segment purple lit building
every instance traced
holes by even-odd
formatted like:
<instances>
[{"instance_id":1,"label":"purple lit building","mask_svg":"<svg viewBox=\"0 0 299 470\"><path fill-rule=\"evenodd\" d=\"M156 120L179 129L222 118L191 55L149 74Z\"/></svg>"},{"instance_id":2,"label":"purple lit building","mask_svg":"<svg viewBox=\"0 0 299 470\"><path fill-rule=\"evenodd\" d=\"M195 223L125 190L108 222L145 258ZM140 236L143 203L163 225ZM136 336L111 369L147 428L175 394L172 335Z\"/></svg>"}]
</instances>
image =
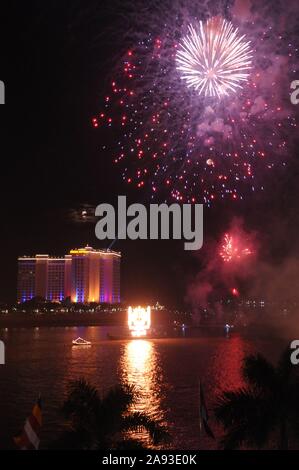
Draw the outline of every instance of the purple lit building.
<instances>
[{"instance_id":1,"label":"purple lit building","mask_svg":"<svg viewBox=\"0 0 299 470\"><path fill-rule=\"evenodd\" d=\"M96 250L88 246L84 248L70 250L70 254L62 258L52 257L48 255L37 255L33 257L22 257L18 258L18 286L17 301L21 303L37 296L42 297L50 301L60 302L69 296L73 302L81 303L98 302L105 302L112 304L120 302L120 267L121 253L108 250Z\"/></svg>"}]
</instances>

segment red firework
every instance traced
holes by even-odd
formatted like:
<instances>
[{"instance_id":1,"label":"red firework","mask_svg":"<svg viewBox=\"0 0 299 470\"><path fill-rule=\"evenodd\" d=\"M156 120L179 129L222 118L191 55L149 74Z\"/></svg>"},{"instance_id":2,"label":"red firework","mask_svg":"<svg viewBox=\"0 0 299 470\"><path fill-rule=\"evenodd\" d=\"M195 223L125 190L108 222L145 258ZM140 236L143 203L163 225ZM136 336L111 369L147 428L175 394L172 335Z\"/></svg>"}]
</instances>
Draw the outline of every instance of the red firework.
<instances>
[{"instance_id":1,"label":"red firework","mask_svg":"<svg viewBox=\"0 0 299 470\"><path fill-rule=\"evenodd\" d=\"M239 292L237 288L235 288L235 287L231 289L231 294L236 297L240 296L239 295Z\"/></svg>"},{"instance_id":2,"label":"red firework","mask_svg":"<svg viewBox=\"0 0 299 470\"><path fill-rule=\"evenodd\" d=\"M234 237L227 233L224 235L224 239L219 253L224 262L228 263L229 262L240 260L252 254L253 253L251 249L243 244L243 242L236 237Z\"/></svg>"}]
</instances>

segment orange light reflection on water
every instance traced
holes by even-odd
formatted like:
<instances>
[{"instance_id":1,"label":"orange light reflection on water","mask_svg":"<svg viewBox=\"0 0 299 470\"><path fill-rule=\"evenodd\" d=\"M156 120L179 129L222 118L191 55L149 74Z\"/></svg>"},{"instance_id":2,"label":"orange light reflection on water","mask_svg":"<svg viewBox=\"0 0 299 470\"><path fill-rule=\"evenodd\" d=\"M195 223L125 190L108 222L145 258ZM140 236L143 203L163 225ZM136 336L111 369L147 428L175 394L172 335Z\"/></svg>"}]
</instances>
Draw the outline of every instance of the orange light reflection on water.
<instances>
[{"instance_id":1,"label":"orange light reflection on water","mask_svg":"<svg viewBox=\"0 0 299 470\"><path fill-rule=\"evenodd\" d=\"M164 415L161 408L163 376L160 363L160 358L156 349L154 342L142 339L137 339L127 342L124 346L119 365L120 376L123 383L127 383L134 386L137 395L135 403L132 406L132 411L142 412L155 419L164 422ZM137 438L147 442L148 437L146 432L142 431L138 433L132 433L131 437Z\"/></svg>"}]
</instances>

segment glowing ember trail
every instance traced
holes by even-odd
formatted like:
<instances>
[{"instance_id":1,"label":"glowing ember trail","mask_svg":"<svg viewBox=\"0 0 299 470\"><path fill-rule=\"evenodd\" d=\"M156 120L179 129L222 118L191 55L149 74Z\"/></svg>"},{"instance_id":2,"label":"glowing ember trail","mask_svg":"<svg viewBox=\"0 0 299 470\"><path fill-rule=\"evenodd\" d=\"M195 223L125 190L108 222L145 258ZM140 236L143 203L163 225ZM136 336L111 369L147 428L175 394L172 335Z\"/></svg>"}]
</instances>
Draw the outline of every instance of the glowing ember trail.
<instances>
[{"instance_id":1,"label":"glowing ember trail","mask_svg":"<svg viewBox=\"0 0 299 470\"><path fill-rule=\"evenodd\" d=\"M183 38L176 56L177 68L182 74L181 78L186 81L188 87L193 87L200 95L221 97L242 88L241 82L247 82L251 65L251 60L252 54L249 41L244 41L245 35L238 37L238 29L233 27L231 23L221 18L217 17L208 20L205 24L200 20L198 31L193 25L189 25L189 34Z\"/></svg>"},{"instance_id":2,"label":"glowing ember trail","mask_svg":"<svg viewBox=\"0 0 299 470\"><path fill-rule=\"evenodd\" d=\"M224 262L229 262L242 259L243 258L252 254L253 253L251 249L250 248L241 246L241 243L234 238L234 237L229 234L225 234L223 243L219 253L222 258Z\"/></svg>"}]
</instances>

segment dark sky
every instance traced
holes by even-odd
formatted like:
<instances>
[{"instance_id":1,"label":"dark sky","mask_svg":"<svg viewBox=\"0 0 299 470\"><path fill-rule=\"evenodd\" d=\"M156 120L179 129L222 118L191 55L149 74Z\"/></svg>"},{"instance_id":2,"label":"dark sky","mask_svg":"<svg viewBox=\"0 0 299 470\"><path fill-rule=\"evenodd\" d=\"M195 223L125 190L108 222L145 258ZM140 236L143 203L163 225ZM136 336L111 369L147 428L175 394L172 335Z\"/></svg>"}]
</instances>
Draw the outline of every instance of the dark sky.
<instances>
[{"instance_id":1,"label":"dark sky","mask_svg":"<svg viewBox=\"0 0 299 470\"><path fill-rule=\"evenodd\" d=\"M115 195L127 193L128 189L123 187L121 179L110 159L100 154L98 136L91 125L91 119L104 92L109 75L109 60L117 51L118 44L107 46L97 32L107 27L107 19L102 19L100 1L59 1L43 2L30 0L25 2L1 2L0 79L6 83L6 105L0 107L1 203L1 234L0 301L14 301L16 292L16 260L18 255L44 253L64 255L70 248L88 243L97 248L108 246L109 242L101 244L94 236L94 224L76 224L69 217L70 211L84 203L94 205L115 200ZM269 181L267 190L262 195L251 197L243 203L221 205L205 210L205 239L216 238L225 230L233 216L243 216L248 230L258 230L262 243L261 255L276 262L286 256L298 257L298 208L299 204L298 161L295 150L288 169L274 180ZM123 251L122 282L123 297L128 300L158 300L174 305L182 305L186 290L186 285L200 266L200 254L184 252L182 242L127 241L115 244L115 248ZM130 199L137 202L140 196L130 193ZM115 19L111 15L109 28Z\"/></svg>"}]
</instances>

